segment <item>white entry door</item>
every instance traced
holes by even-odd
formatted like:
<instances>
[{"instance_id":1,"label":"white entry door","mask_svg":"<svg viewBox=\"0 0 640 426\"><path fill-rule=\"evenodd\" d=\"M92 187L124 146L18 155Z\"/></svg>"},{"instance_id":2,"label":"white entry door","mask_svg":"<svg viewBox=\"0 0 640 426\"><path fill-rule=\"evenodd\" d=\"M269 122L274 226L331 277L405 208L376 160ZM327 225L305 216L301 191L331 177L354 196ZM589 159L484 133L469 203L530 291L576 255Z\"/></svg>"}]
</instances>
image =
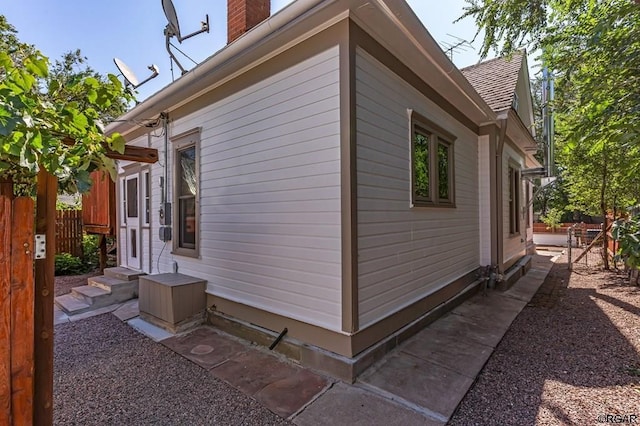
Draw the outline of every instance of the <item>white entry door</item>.
<instances>
[{"instance_id":1,"label":"white entry door","mask_svg":"<svg viewBox=\"0 0 640 426\"><path fill-rule=\"evenodd\" d=\"M125 241L126 247L126 266L132 269L140 270L142 265L141 258L141 240L140 217L141 213L140 204L140 181L139 174L136 173L125 177L125 181L123 198L124 206L124 213L126 221L125 229L126 235Z\"/></svg>"}]
</instances>

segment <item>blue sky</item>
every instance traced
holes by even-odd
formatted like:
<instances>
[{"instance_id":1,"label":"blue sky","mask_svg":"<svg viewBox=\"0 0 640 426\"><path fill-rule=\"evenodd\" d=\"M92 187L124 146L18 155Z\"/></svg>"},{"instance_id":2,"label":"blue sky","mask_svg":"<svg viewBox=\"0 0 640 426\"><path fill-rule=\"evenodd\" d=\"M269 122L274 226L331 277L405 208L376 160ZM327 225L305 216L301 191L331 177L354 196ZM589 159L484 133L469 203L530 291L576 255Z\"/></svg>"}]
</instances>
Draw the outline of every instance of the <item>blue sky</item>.
<instances>
[{"instance_id":1,"label":"blue sky","mask_svg":"<svg viewBox=\"0 0 640 426\"><path fill-rule=\"evenodd\" d=\"M138 99L143 100L171 82L170 61L165 49L163 32L166 22L160 0L21 0L3 2L0 11L17 30L19 38L24 42L33 44L52 60L59 57L65 52L79 48L88 59L89 64L99 72L119 74L112 60L115 56L123 60L134 72L141 81L149 75L148 65L155 64L161 69L159 76L138 89ZM211 30L209 34L204 34L185 41L178 47L196 61L200 62L224 46L226 42L226 0L174 0L183 36L200 28L200 21L209 13ZM454 25L453 21L463 13L464 0L408 0L409 4L438 43L455 42L448 34L468 40L472 40L476 29L471 18ZM454 61L460 68L478 61L479 42L475 42L475 51L471 49L454 54ZM291 2L291 0L271 0L273 14ZM195 66L190 60L178 54L181 63L187 70ZM181 74L178 68L174 66L174 74L176 78Z\"/></svg>"}]
</instances>

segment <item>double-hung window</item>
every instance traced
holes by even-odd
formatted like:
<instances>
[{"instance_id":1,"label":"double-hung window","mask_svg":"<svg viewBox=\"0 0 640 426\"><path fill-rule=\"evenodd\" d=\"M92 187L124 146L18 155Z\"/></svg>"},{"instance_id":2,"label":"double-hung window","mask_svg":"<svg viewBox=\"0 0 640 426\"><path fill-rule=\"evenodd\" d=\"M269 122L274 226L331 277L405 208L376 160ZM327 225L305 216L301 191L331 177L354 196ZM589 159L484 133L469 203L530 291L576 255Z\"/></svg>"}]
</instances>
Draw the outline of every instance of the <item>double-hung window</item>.
<instances>
[{"instance_id":1,"label":"double-hung window","mask_svg":"<svg viewBox=\"0 0 640 426\"><path fill-rule=\"evenodd\" d=\"M411 136L412 206L424 206L455 207L454 156L454 136L412 111L411 116Z\"/></svg>"},{"instance_id":2,"label":"double-hung window","mask_svg":"<svg viewBox=\"0 0 640 426\"><path fill-rule=\"evenodd\" d=\"M508 165L509 195L508 204L509 202L509 232L512 236L520 233L520 214L519 216L520 208L521 187L520 178L520 171L518 167L512 164Z\"/></svg>"},{"instance_id":3,"label":"double-hung window","mask_svg":"<svg viewBox=\"0 0 640 426\"><path fill-rule=\"evenodd\" d=\"M174 224L173 251L177 254L195 257L199 256L199 193L200 189L199 180L199 152L200 132L198 128L172 138L174 149Z\"/></svg>"}]
</instances>

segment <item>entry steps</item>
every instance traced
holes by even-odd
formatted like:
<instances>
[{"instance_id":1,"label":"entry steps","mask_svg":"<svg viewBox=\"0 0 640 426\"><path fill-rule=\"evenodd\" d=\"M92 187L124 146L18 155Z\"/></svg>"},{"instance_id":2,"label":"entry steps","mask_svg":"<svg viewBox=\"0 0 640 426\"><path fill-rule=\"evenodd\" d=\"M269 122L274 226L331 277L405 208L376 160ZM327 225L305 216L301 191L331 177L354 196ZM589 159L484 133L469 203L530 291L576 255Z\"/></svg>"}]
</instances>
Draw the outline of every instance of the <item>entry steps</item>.
<instances>
[{"instance_id":1,"label":"entry steps","mask_svg":"<svg viewBox=\"0 0 640 426\"><path fill-rule=\"evenodd\" d=\"M54 298L54 302L69 316L75 315L90 311L114 304L123 302L138 297L138 289L139 277L146 274L145 273L122 267L114 267L112 268L106 268L102 276L91 277L87 279L88 285L76 287L72 288L70 293L60 296Z\"/></svg>"}]
</instances>

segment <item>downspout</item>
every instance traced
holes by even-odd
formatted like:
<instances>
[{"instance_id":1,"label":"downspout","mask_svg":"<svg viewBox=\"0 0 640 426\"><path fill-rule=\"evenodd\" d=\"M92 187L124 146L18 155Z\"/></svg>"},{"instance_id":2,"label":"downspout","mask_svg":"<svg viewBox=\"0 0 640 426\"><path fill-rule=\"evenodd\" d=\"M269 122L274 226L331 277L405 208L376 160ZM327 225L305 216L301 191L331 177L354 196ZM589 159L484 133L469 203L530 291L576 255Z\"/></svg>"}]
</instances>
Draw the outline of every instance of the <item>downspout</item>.
<instances>
[{"instance_id":1,"label":"downspout","mask_svg":"<svg viewBox=\"0 0 640 426\"><path fill-rule=\"evenodd\" d=\"M160 116L162 120L164 140L163 167L163 179L161 191L161 206L164 206L167 201L167 195L168 173L168 133L169 129L168 126L168 122L169 118L167 113L163 112Z\"/></svg>"},{"instance_id":2,"label":"downspout","mask_svg":"<svg viewBox=\"0 0 640 426\"><path fill-rule=\"evenodd\" d=\"M497 122L499 127L499 131L496 142L495 159L496 180L495 184L496 190L496 220L497 224L496 229L497 257L496 261L497 273L501 275L504 273L504 205L503 182L503 151L506 138L507 122L507 118L499 118Z\"/></svg>"}]
</instances>

